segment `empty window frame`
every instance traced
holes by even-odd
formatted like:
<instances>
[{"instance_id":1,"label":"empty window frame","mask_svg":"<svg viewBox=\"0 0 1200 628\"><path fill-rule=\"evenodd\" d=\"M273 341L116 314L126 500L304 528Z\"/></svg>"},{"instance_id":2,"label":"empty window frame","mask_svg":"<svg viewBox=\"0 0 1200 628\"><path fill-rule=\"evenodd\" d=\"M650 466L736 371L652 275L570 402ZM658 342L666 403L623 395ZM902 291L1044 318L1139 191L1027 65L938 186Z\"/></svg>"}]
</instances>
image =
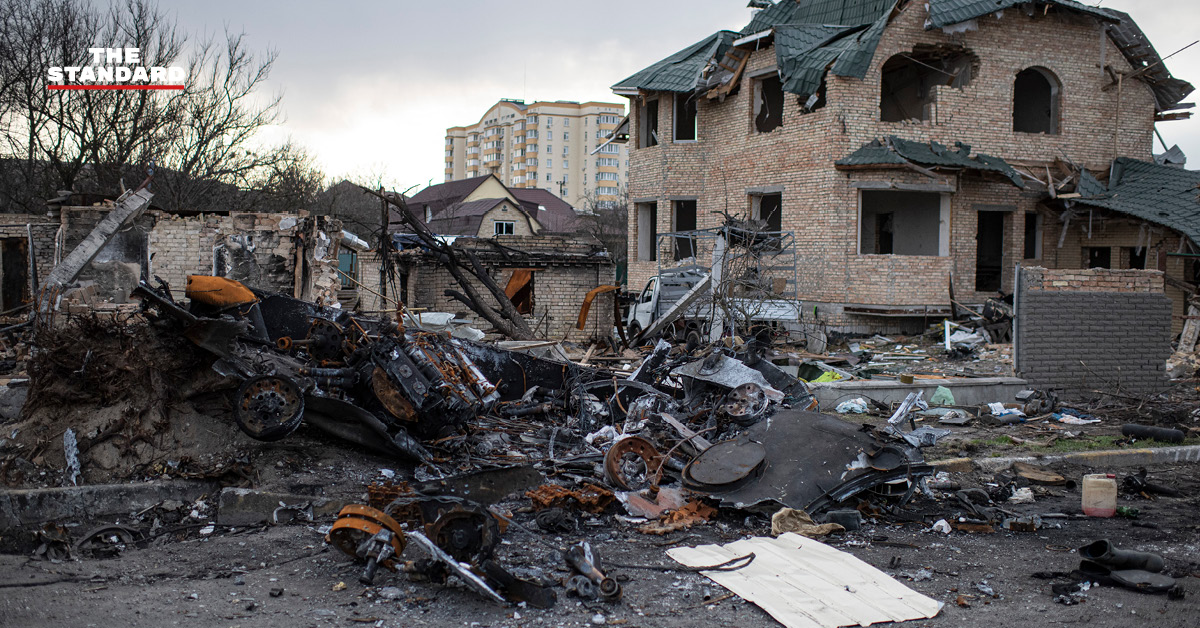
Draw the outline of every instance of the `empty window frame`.
<instances>
[{"instance_id":1,"label":"empty window frame","mask_svg":"<svg viewBox=\"0 0 1200 628\"><path fill-rule=\"evenodd\" d=\"M1087 268L1112 268L1111 261L1111 247L1083 247L1083 251Z\"/></svg>"},{"instance_id":2,"label":"empty window frame","mask_svg":"<svg viewBox=\"0 0 1200 628\"><path fill-rule=\"evenodd\" d=\"M1129 269L1137 269L1144 270L1146 267L1146 247L1123 247L1123 255L1125 262L1125 267Z\"/></svg>"},{"instance_id":3,"label":"empty window frame","mask_svg":"<svg viewBox=\"0 0 1200 628\"><path fill-rule=\"evenodd\" d=\"M677 200L672 202L673 207L672 222L672 231L676 233L693 231L697 229L697 200ZM693 235L674 237L673 255L676 261L694 257L697 252Z\"/></svg>"},{"instance_id":4,"label":"empty window frame","mask_svg":"<svg viewBox=\"0 0 1200 628\"><path fill-rule=\"evenodd\" d=\"M1013 132L1059 134L1059 107L1061 84L1053 73L1042 67L1030 67L1018 73L1014 81L1013 90Z\"/></svg>"},{"instance_id":5,"label":"empty window frame","mask_svg":"<svg viewBox=\"0 0 1200 628\"><path fill-rule=\"evenodd\" d=\"M945 256L949 254L949 235L948 231L949 201L940 193L881 190L862 190L860 195L859 230L859 254L915 255L920 256Z\"/></svg>"},{"instance_id":6,"label":"empty window frame","mask_svg":"<svg viewBox=\"0 0 1200 628\"><path fill-rule=\"evenodd\" d=\"M658 144L659 106L658 98L646 99L640 109L639 124L639 148L651 147Z\"/></svg>"},{"instance_id":7,"label":"empty window frame","mask_svg":"<svg viewBox=\"0 0 1200 628\"><path fill-rule=\"evenodd\" d=\"M681 142L696 141L698 137L698 122L697 99L693 93L677 93L674 97L675 106L674 115L674 141Z\"/></svg>"},{"instance_id":8,"label":"empty window frame","mask_svg":"<svg viewBox=\"0 0 1200 628\"><path fill-rule=\"evenodd\" d=\"M637 204L637 260L642 261L657 261L657 202L652 202Z\"/></svg>"},{"instance_id":9,"label":"empty window frame","mask_svg":"<svg viewBox=\"0 0 1200 628\"><path fill-rule=\"evenodd\" d=\"M1040 214L1033 212L1027 212L1024 218L1024 259L1041 259L1042 255L1042 218Z\"/></svg>"},{"instance_id":10,"label":"empty window frame","mask_svg":"<svg viewBox=\"0 0 1200 628\"><path fill-rule=\"evenodd\" d=\"M782 126L783 122L783 108L784 98L781 80L776 72L754 80L753 94L754 120L755 130L760 133L766 133Z\"/></svg>"},{"instance_id":11,"label":"empty window frame","mask_svg":"<svg viewBox=\"0 0 1200 628\"><path fill-rule=\"evenodd\" d=\"M978 58L967 50L957 47L935 46L917 46L909 53L900 53L889 58L882 67L880 91L880 120L887 122L896 122L908 120L932 120L936 97L936 86L940 85L961 88L970 82L978 66Z\"/></svg>"},{"instance_id":12,"label":"empty window frame","mask_svg":"<svg viewBox=\"0 0 1200 628\"><path fill-rule=\"evenodd\" d=\"M782 232L782 192L776 193L757 194L751 196L751 218L765 223L761 230L765 232Z\"/></svg>"},{"instance_id":13,"label":"empty window frame","mask_svg":"<svg viewBox=\"0 0 1200 628\"><path fill-rule=\"evenodd\" d=\"M494 235L513 235L515 228L515 221L498 221L494 221Z\"/></svg>"}]
</instances>

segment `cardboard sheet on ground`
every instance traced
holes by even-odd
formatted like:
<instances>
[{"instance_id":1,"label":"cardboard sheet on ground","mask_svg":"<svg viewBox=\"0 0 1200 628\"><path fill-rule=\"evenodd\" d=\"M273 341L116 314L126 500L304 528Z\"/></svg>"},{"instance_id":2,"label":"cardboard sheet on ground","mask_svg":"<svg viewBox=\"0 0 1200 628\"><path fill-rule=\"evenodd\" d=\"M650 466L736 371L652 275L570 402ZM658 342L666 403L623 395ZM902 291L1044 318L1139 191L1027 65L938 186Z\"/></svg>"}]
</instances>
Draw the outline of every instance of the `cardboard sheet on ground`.
<instances>
[{"instance_id":1,"label":"cardboard sheet on ground","mask_svg":"<svg viewBox=\"0 0 1200 628\"><path fill-rule=\"evenodd\" d=\"M730 571L701 571L704 575L745 599L755 603L788 628L835 628L843 626L865 626L882 622L896 622L934 617L941 611L942 603L912 590L875 568L850 554L792 533L773 538L760 537L741 540L729 544L674 548L667 552L672 559L692 567L718 564L753 552L757 556L746 568Z\"/></svg>"}]
</instances>

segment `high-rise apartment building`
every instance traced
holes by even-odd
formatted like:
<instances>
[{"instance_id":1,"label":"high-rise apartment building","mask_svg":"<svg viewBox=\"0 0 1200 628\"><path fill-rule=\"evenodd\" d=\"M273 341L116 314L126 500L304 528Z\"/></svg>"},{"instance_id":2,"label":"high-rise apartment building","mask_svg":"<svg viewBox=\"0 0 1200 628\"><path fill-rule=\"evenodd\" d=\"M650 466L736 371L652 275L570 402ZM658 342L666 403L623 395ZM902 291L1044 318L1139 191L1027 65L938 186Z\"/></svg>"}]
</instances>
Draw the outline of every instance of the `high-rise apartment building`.
<instances>
[{"instance_id":1,"label":"high-rise apartment building","mask_svg":"<svg viewBox=\"0 0 1200 628\"><path fill-rule=\"evenodd\" d=\"M515 188L541 188L550 191L576 208L585 209L588 198L603 203L615 203L626 184L628 158L625 145L609 144L595 151L614 130L625 114L624 105L616 103L562 101L526 103L520 100L504 99L492 106L477 124L469 126L448 128L445 140L445 178L447 182L495 173L505 185Z\"/></svg>"}]
</instances>

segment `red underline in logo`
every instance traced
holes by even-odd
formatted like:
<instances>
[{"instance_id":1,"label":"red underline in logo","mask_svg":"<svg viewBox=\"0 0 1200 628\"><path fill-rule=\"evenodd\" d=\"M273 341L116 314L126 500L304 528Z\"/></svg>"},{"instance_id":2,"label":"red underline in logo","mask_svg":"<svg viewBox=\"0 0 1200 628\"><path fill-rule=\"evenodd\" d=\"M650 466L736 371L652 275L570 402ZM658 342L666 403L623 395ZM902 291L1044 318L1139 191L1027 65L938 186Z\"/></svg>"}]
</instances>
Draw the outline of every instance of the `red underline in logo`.
<instances>
[{"instance_id":1,"label":"red underline in logo","mask_svg":"<svg viewBox=\"0 0 1200 628\"><path fill-rule=\"evenodd\" d=\"M181 90L185 89L185 85L109 85L87 84L51 84L46 87L50 90L96 90L119 91L170 90Z\"/></svg>"}]
</instances>

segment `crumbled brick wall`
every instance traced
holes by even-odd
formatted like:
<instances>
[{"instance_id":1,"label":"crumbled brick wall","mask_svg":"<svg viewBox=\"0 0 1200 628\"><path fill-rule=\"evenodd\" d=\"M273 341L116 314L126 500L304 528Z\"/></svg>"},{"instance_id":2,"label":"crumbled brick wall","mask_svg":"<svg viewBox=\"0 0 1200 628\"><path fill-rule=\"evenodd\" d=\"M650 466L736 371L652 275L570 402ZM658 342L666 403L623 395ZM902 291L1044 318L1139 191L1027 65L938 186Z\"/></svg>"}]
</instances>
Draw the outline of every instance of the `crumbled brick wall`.
<instances>
[{"instance_id":1,"label":"crumbled brick wall","mask_svg":"<svg viewBox=\"0 0 1200 628\"><path fill-rule=\"evenodd\" d=\"M227 276L258 289L277 292L324 304L336 302L337 278L335 270L341 230L340 221L326 217L301 218L293 214L261 213L204 214L193 216L180 216L152 210L139 217L134 229L142 234L140 242L149 252L148 273L167 282L176 298L183 298L188 274ZM65 232L63 251L71 251L95 226L108 209L91 207L63 207L61 220ZM103 264L105 259L133 261L139 251L110 251L115 243L110 243L96 259ZM97 261L80 276L85 282L98 280ZM296 293L297 249L304 259L301 271L300 294Z\"/></svg>"},{"instance_id":2,"label":"crumbled brick wall","mask_svg":"<svg viewBox=\"0 0 1200 628\"><path fill-rule=\"evenodd\" d=\"M534 269L533 314L526 317L529 327L536 327L539 337L585 342L609 336L613 326L613 293L600 294L592 303L583 331L575 329L580 308L587 293L597 286L613 284L615 269L610 257L595 243L585 238L553 236L501 236L494 239L504 246L535 255L528 258L519 256L508 262L487 257L483 262L493 280L503 288L509 280L514 269ZM444 294L446 288L462 292L457 283L447 271L428 256L411 251L398 255L398 274L407 277L407 307L454 313L485 330L490 326L460 302ZM460 239L461 244L484 253L494 249L486 243L468 243ZM490 293L472 277L471 281L478 293L490 299ZM378 283L376 268L372 284Z\"/></svg>"},{"instance_id":3,"label":"crumbled brick wall","mask_svg":"<svg viewBox=\"0 0 1200 628\"><path fill-rule=\"evenodd\" d=\"M1159 391L1165 384L1165 362L1171 351L1171 300L1163 293L1163 275L1157 271L1092 269L1088 270L1054 270L1035 267L1022 269L1016 304L1015 335L1016 373L1038 388L1062 388L1069 397L1092 396L1095 389L1136 394Z\"/></svg>"},{"instance_id":4,"label":"crumbled brick wall","mask_svg":"<svg viewBox=\"0 0 1200 628\"><path fill-rule=\"evenodd\" d=\"M1043 260L1046 265L1081 268L1078 251L1089 231L1089 221L1073 218L1063 250L1056 247L1062 226L1057 213L1038 208L1043 193L967 174L941 177L956 190L950 194L950 256L920 257L858 254L858 191L851 182L931 183L923 174L900 170L838 171L833 163L874 139L894 134L913 141L936 141L951 147L960 140L975 150L1040 169L1063 155L1092 170L1104 170L1114 156L1114 132L1118 154L1150 160L1154 103L1149 87L1138 81L1127 81L1123 90L1101 90L1110 80L1098 65L1103 41L1105 62L1118 71L1129 71L1129 66L1095 20L1058 12L1030 17L1019 11L1005 11L1002 18L980 18L978 30L955 35L924 29L925 3L908 3L887 28L864 79L827 76L827 106L803 115L796 95L785 94L783 126L766 134L753 131L753 73L776 66L773 46L753 53L738 91L721 101L700 98L698 142L672 143L673 94L658 94L660 145L636 149L639 120L631 116L630 201L657 200L659 233L672 231L671 198L697 198L698 228L717 227L722 213L745 214L750 206L748 190L773 186L783 187L783 228L796 232L800 297L819 308L822 323L843 327L885 325L890 321L839 314L841 304L948 306L947 276L953 273L957 300L977 303L995 294L975 291L977 204L1007 204L1016 210L1006 218L1002 288L1011 291L1014 267L1024 253L1024 213L1043 211ZM880 122L880 68L892 55L909 52L918 44L962 43L980 59L973 81L961 89L939 88L933 120L918 122ZM1017 72L1032 66L1048 67L1062 83L1060 135L1044 135L1012 132L1012 84ZM657 262L639 261L637 213L631 206L629 226L629 289L638 291L657 270ZM1136 230L1122 231L1120 247L1136 239ZM1119 129L1114 114L1121 97ZM1091 222L1091 238L1097 238L1095 221Z\"/></svg>"}]
</instances>

